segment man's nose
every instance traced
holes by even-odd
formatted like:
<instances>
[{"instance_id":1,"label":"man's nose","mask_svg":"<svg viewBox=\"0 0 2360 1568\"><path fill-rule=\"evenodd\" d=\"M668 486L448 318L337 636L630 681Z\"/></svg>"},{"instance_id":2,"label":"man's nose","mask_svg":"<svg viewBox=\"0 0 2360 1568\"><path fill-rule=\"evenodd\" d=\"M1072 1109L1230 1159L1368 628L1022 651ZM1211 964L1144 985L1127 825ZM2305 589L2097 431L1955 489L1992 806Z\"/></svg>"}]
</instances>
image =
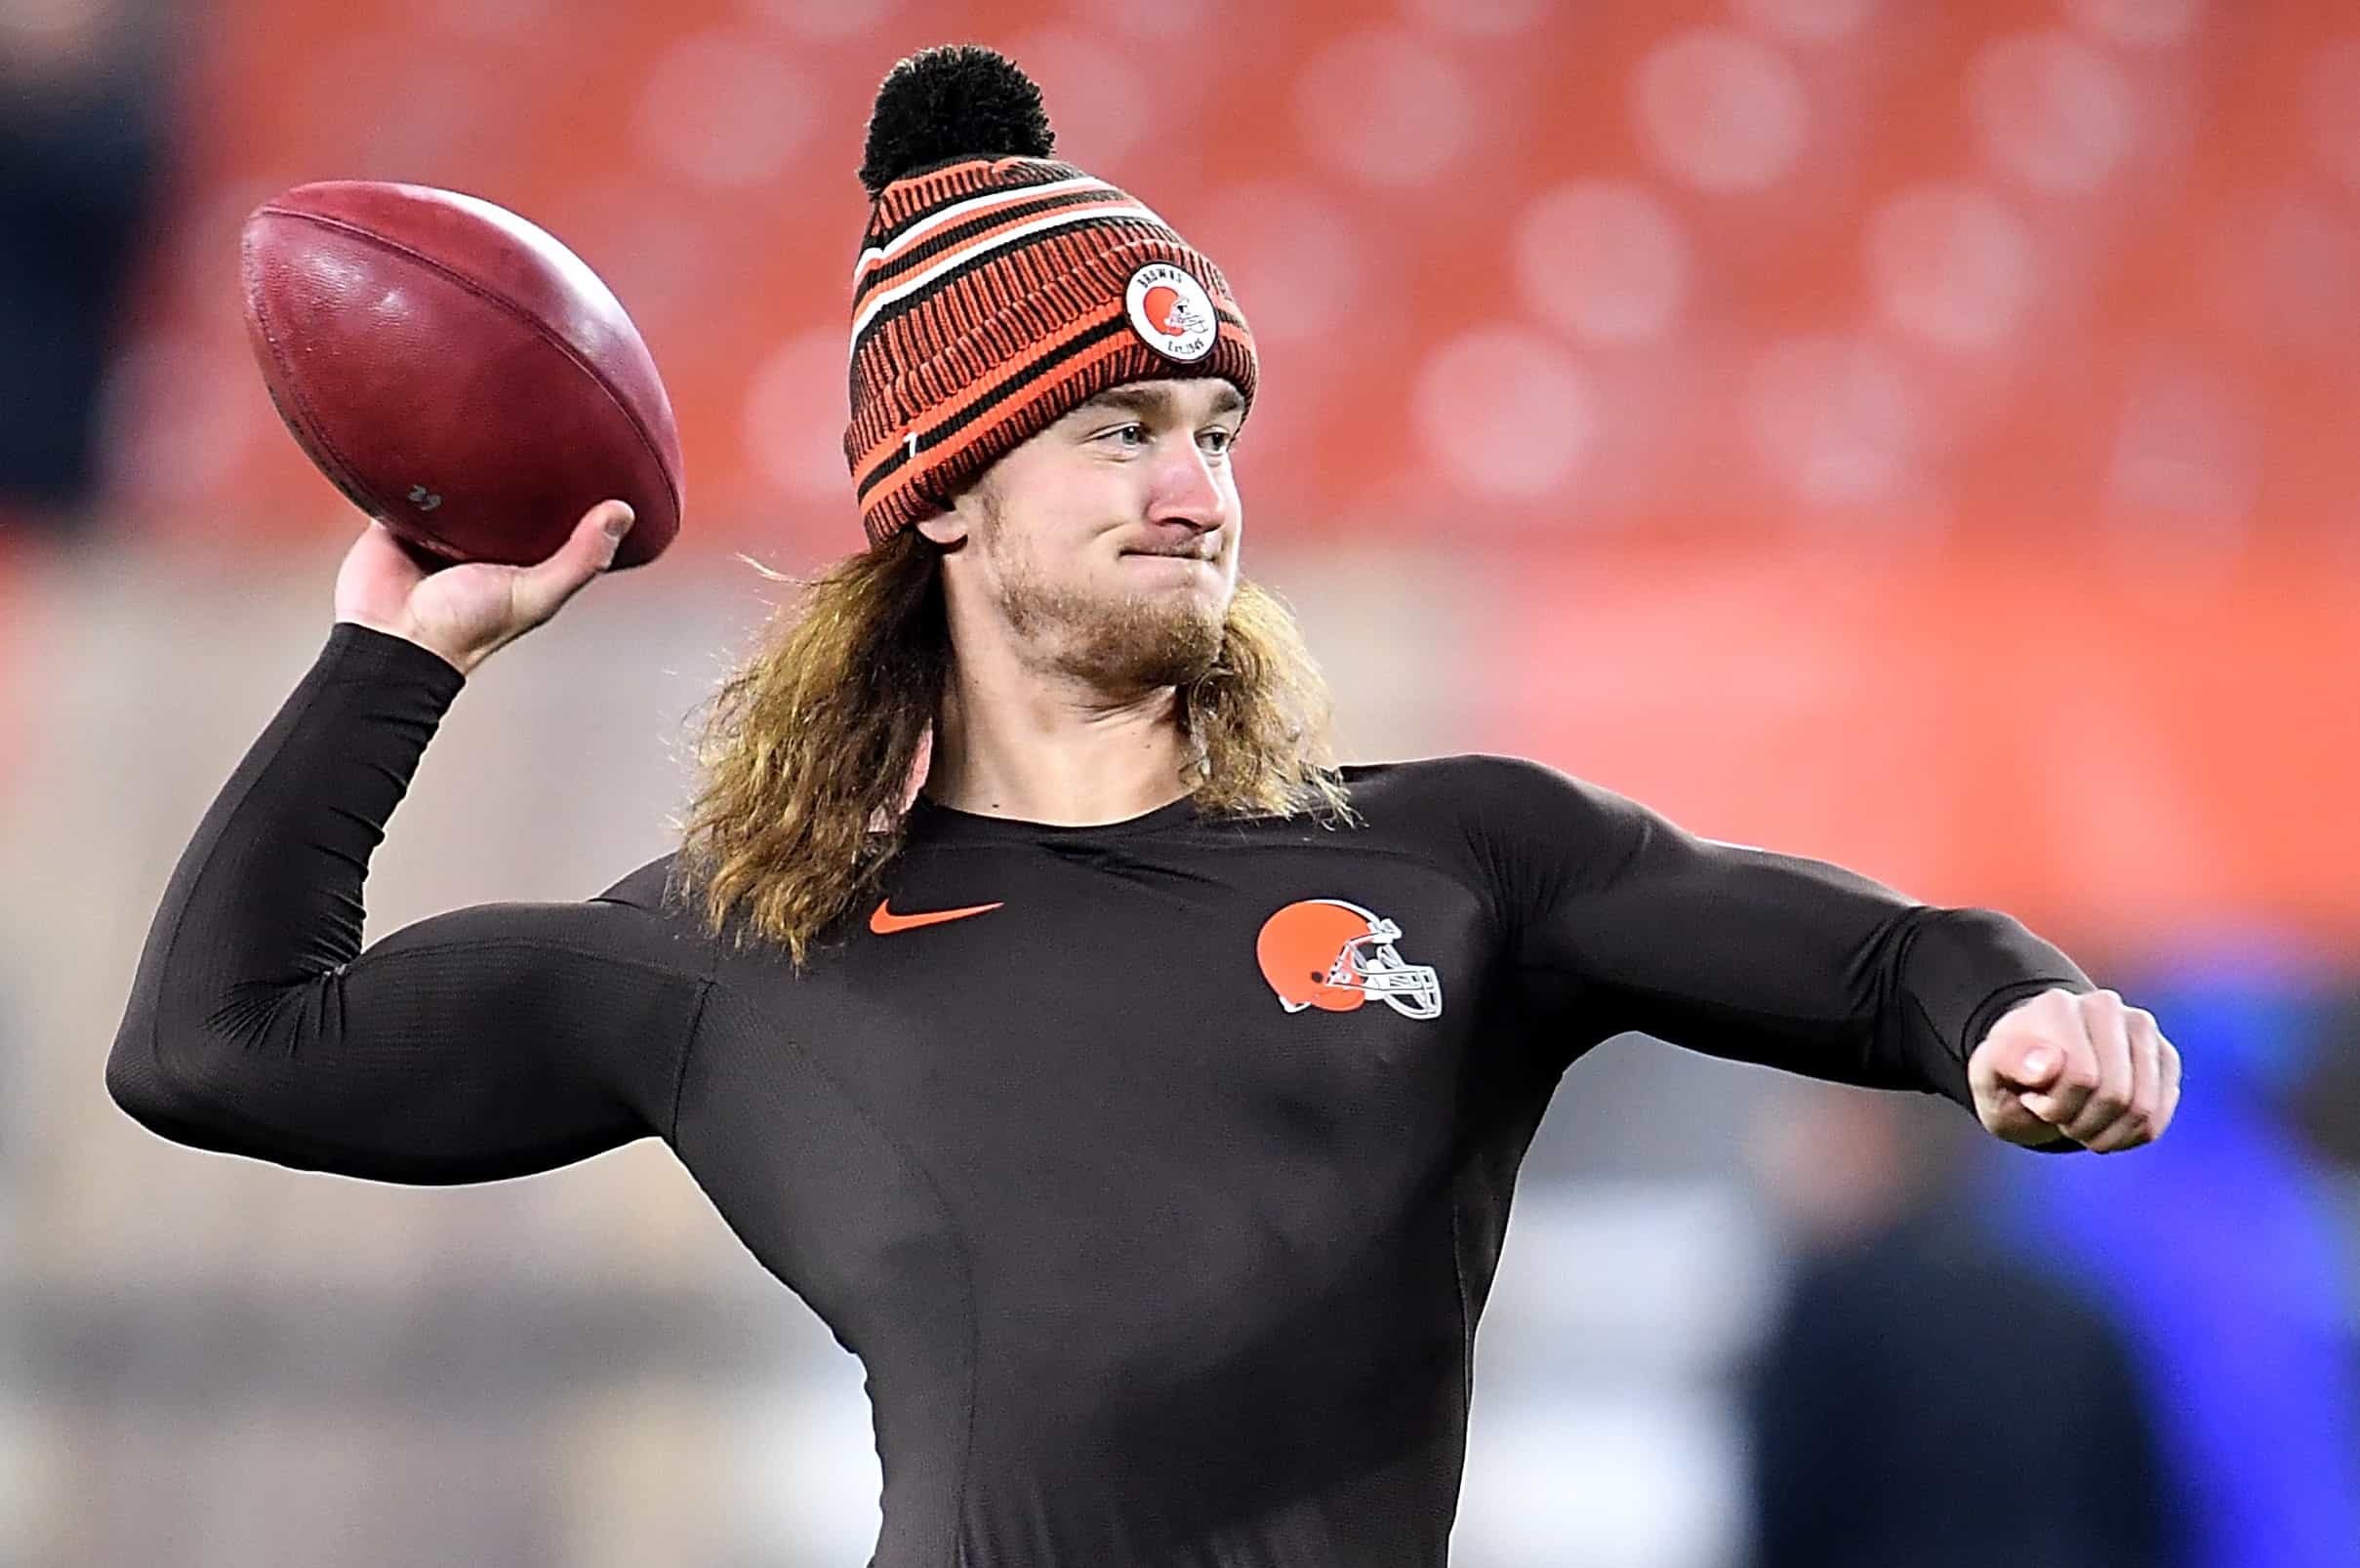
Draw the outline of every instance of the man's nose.
<instances>
[{"instance_id":1,"label":"man's nose","mask_svg":"<svg viewBox=\"0 0 2360 1568\"><path fill-rule=\"evenodd\" d=\"M1207 459L1193 441L1175 442L1176 452L1159 459L1150 515L1152 521L1184 523L1202 533L1219 528L1226 519L1225 499Z\"/></svg>"}]
</instances>

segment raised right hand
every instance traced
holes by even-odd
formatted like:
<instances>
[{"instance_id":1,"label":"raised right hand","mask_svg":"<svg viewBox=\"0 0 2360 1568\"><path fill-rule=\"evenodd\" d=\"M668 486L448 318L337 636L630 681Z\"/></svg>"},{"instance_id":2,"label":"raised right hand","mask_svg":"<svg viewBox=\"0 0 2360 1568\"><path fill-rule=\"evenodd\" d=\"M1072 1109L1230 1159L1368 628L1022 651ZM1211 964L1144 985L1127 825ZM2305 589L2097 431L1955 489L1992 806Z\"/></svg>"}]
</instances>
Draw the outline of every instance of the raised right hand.
<instances>
[{"instance_id":1,"label":"raised right hand","mask_svg":"<svg viewBox=\"0 0 2360 1568\"><path fill-rule=\"evenodd\" d=\"M424 567L382 523L372 521L342 562L335 588L335 621L355 623L420 644L467 675L493 652L552 618L575 593L607 569L634 518L627 503L607 500L586 513L562 546L548 559L528 567L476 563Z\"/></svg>"}]
</instances>

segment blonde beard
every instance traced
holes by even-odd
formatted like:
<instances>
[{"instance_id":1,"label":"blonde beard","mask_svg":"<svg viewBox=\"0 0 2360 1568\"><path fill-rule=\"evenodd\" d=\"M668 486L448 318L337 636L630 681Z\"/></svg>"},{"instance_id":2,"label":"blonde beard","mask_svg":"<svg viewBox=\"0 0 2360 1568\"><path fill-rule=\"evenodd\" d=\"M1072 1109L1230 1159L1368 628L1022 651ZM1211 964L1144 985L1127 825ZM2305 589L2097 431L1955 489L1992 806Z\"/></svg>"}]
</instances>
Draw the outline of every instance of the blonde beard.
<instances>
[{"instance_id":1,"label":"blonde beard","mask_svg":"<svg viewBox=\"0 0 2360 1568\"><path fill-rule=\"evenodd\" d=\"M1193 595L1135 595L1118 598L1101 597L1043 583L1027 555L1011 545L996 497L986 496L981 543L997 567L998 608L1007 624L1021 638L1046 649L1053 668L1104 691L1127 693L1162 687L1186 687L1206 676L1217 664L1224 645L1225 614Z\"/></svg>"}]
</instances>

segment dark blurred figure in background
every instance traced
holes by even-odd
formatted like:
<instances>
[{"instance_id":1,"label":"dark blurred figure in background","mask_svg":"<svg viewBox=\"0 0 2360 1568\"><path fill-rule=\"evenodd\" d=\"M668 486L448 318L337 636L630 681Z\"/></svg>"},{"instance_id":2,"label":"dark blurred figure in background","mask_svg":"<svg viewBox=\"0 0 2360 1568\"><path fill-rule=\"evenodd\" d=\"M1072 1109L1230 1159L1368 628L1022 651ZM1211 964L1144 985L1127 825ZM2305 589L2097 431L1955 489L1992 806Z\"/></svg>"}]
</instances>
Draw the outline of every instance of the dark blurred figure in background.
<instances>
[{"instance_id":1,"label":"dark blurred figure in background","mask_svg":"<svg viewBox=\"0 0 2360 1568\"><path fill-rule=\"evenodd\" d=\"M2150 1386L2168 1392L2156 1409L2162 1454L2190 1535L2189 1568L2350 1568L2360 1561L2360 1373L2354 1363L2355 1235L2346 1217L2351 1179L2334 1161L2360 1143L2351 1123L2351 1036L2337 1024L2345 954L2308 949L2290 934L2259 931L2205 937L2133 980L2165 1018L2203 1086L2201 1114L2176 1120L2171 1150L2134 1171L2117 1161L2052 1160L1992 1162L1993 1191L1981 1212L2101 1297L2134 1336Z\"/></svg>"},{"instance_id":2,"label":"dark blurred figure in background","mask_svg":"<svg viewBox=\"0 0 2360 1568\"><path fill-rule=\"evenodd\" d=\"M1770 1100L1754 1151L1771 1198L1794 1224L1802 1257L1791 1292L1763 1343L1743 1403L1751 1461L1757 1568L2159 1568L2181 1560L2143 1387L2116 1325L2061 1282L2004 1251L1979 1226L1965 1183L1974 1128L1930 1105L1830 1087L1796 1085Z\"/></svg>"},{"instance_id":3,"label":"dark blurred figure in background","mask_svg":"<svg viewBox=\"0 0 2360 1568\"><path fill-rule=\"evenodd\" d=\"M2308 1036L2312 1046L2290 1075L2295 1081L2287 1097L2289 1121L2307 1148L2332 1167L2344 1191L2347 1210L2360 1201L2360 984L2347 983L2327 989Z\"/></svg>"},{"instance_id":4,"label":"dark blurred figure in background","mask_svg":"<svg viewBox=\"0 0 2360 1568\"><path fill-rule=\"evenodd\" d=\"M172 116L168 36L173 22L162 0L0 0L0 534L75 539L92 527L91 505L101 474L101 389L134 266L146 248Z\"/></svg>"}]
</instances>

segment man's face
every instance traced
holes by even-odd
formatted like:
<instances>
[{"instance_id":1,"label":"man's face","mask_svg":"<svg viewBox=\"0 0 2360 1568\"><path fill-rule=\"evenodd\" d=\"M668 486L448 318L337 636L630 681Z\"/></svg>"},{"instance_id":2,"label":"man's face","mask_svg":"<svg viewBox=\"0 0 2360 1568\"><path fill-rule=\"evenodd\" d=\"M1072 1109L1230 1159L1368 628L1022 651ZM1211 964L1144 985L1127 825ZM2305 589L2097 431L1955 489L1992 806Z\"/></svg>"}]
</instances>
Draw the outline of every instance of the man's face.
<instances>
[{"instance_id":1,"label":"man's face","mask_svg":"<svg viewBox=\"0 0 2360 1568\"><path fill-rule=\"evenodd\" d=\"M1119 691L1188 683L1213 666L1237 580L1241 511L1229 454L1241 422L1241 398L1226 380L1190 379L1128 383L1101 393L1003 457L956 502L952 514L919 525L939 543L965 542L949 562L955 596L976 595L1025 662Z\"/></svg>"}]
</instances>

